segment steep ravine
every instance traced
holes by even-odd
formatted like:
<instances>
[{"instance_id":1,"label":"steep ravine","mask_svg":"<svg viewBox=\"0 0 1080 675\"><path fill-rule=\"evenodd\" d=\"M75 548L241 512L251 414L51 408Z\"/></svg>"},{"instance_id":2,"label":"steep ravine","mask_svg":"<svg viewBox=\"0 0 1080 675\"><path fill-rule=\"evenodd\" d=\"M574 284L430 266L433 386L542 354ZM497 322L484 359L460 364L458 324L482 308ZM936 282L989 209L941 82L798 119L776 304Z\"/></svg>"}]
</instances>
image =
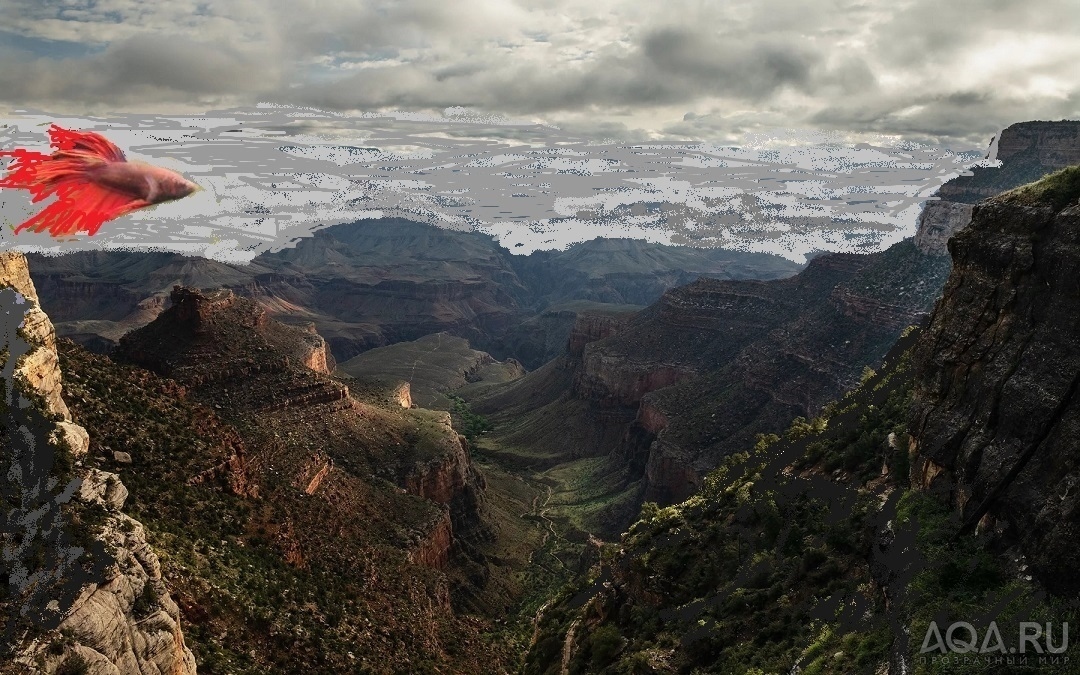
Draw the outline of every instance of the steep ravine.
<instances>
[{"instance_id":1,"label":"steep ravine","mask_svg":"<svg viewBox=\"0 0 1080 675\"><path fill-rule=\"evenodd\" d=\"M1077 394L1080 367L1080 166L975 205L972 223L949 242L954 267L925 328L908 332L895 344L879 373L867 372L856 388L813 419L795 419L782 436L767 436L729 456L690 499L666 508L649 505L618 544L609 546L601 562L544 608L525 669L527 673L712 672L864 673L1021 672L1033 666L1055 673L1076 672L1062 626L1077 620L1080 509L1075 488L1080 477L1080 399ZM961 620L978 635L975 651L933 639ZM1041 627L1036 646L1017 637L1018 627L1034 620Z\"/></svg>"}]
</instances>

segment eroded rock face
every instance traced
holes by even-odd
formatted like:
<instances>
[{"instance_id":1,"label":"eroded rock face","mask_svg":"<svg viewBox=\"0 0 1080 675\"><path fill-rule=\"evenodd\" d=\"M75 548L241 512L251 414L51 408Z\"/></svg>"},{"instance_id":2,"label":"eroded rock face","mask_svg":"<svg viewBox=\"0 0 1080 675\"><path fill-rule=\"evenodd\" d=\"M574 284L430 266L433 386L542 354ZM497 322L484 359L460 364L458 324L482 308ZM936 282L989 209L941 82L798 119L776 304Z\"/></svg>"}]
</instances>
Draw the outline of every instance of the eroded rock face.
<instances>
[{"instance_id":1,"label":"eroded rock face","mask_svg":"<svg viewBox=\"0 0 1080 675\"><path fill-rule=\"evenodd\" d=\"M185 645L179 621L179 609L170 596L162 578L159 559L147 542L145 530L142 524L120 512L127 491L116 475L91 469L84 479L80 498L103 505L110 512L101 536L116 560L116 566L107 578L84 589L58 629L71 634L78 643L80 656L93 665L91 672L142 673L166 675L195 674L196 666L193 655Z\"/></svg>"},{"instance_id":2,"label":"eroded rock face","mask_svg":"<svg viewBox=\"0 0 1080 675\"><path fill-rule=\"evenodd\" d=\"M920 252L930 255L948 255L947 240L970 223L973 204L948 201L939 199L927 201L919 217L915 243Z\"/></svg>"},{"instance_id":3,"label":"eroded rock face","mask_svg":"<svg viewBox=\"0 0 1080 675\"><path fill-rule=\"evenodd\" d=\"M977 167L968 174L952 179L940 188L938 194L942 200L973 204L982 199L990 198L1006 190L1034 181L1051 172L1080 163L1080 121L1063 120L1053 122L1033 121L1014 124L1003 130L997 140L996 159L1002 162L1001 167Z\"/></svg>"},{"instance_id":4,"label":"eroded rock face","mask_svg":"<svg viewBox=\"0 0 1080 675\"><path fill-rule=\"evenodd\" d=\"M637 406L644 394L692 379L697 373L695 369L674 363L632 361L616 355L609 356L600 351L586 348L582 361L582 366L574 382L574 393L581 398L596 401L601 405L612 406Z\"/></svg>"},{"instance_id":5,"label":"eroded rock face","mask_svg":"<svg viewBox=\"0 0 1080 675\"><path fill-rule=\"evenodd\" d=\"M975 206L972 224L949 242L955 268L916 352L919 370L912 423L917 458L912 467L913 483L942 490L963 515L966 529L972 530L988 515L1006 525L1002 536L1019 544L1041 581L1056 592L1076 594L1080 587L1073 565L1080 555L1080 454L1076 440L1080 435L1080 278L1080 208L1074 198L1058 211L1049 203L1017 198L1014 192Z\"/></svg>"},{"instance_id":6,"label":"eroded rock face","mask_svg":"<svg viewBox=\"0 0 1080 675\"><path fill-rule=\"evenodd\" d=\"M567 347L568 352L575 357L582 354L587 344L603 339L616 332L625 325L630 318L630 314L614 315L609 315L582 313L576 316L570 334Z\"/></svg>"},{"instance_id":7,"label":"eroded rock face","mask_svg":"<svg viewBox=\"0 0 1080 675\"><path fill-rule=\"evenodd\" d=\"M120 511L129 492L116 476L97 469L75 469L81 483L71 483L75 501L102 508L107 516L95 542L114 563L82 587L69 607L50 602L63 617L56 629L26 644L16 646L14 660L31 672L51 674L61 670L90 673L195 675L196 667L191 651L185 646L179 623L179 612L162 581L159 561L148 544L143 526ZM48 316L37 307L37 295L30 278L25 257L18 253L0 252L0 288L12 287L27 300L22 333L31 348L19 361L14 371L15 387L20 384L39 396L45 410L55 420L50 437L68 446L76 459L86 454L90 439L85 429L73 422L61 395L62 385L53 327ZM67 635L67 645L58 650L48 648L62 635Z\"/></svg>"},{"instance_id":8,"label":"eroded rock face","mask_svg":"<svg viewBox=\"0 0 1080 675\"><path fill-rule=\"evenodd\" d=\"M16 377L24 378L45 399L47 411L61 417L70 423L71 416L61 396L61 376L55 349L55 331L49 318L38 306L38 296L30 277L25 256L14 252L1 252L0 257L0 288L11 287L26 298L31 306L25 313L23 331L28 342L36 347L23 357L16 369Z\"/></svg>"},{"instance_id":9,"label":"eroded rock face","mask_svg":"<svg viewBox=\"0 0 1080 675\"><path fill-rule=\"evenodd\" d=\"M449 509L446 509L434 525L430 527L426 536L419 539L409 553L410 560L414 563L437 569L445 568L450 559L450 553L453 540L452 524Z\"/></svg>"}]
</instances>

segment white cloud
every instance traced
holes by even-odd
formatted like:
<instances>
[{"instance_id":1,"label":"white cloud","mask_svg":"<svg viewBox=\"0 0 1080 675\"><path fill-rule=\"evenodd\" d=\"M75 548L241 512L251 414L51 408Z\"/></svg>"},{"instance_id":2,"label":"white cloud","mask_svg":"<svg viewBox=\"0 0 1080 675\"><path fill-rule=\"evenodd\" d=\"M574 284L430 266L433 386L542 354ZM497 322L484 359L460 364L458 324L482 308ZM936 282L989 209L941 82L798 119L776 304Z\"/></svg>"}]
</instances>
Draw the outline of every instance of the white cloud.
<instances>
[{"instance_id":1,"label":"white cloud","mask_svg":"<svg viewBox=\"0 0 1080 675\"><path fill-rule=\"evenodd\" d=\"M206 189L194 195L110 222L94 237L75 237L63 250L112 248L176 250L234 262L276 249L323 226L370 217L399 216L440 226L487 232L516 254L563 246L601 236L632 237L659 242L774 252L799 260L813 249L872 251L913 233L920 202L978 158L882 138L878 144L842 144L832 134L770 132L750 137L742 148L704 143L598 144L561 130L526 122L467 116L452 108L450 117L412 113L354 116L265 105L191 117L141 115L66 118L44 113L9 117L0 131L0 147L44 150L46 124L100 131L126 150L128 156L179 171ZM25 193L5 190L0 215L13 227L40 209ZM56 245L49 235L0 229L0 248L38 250Z\"/></svg>"}]
</instances>

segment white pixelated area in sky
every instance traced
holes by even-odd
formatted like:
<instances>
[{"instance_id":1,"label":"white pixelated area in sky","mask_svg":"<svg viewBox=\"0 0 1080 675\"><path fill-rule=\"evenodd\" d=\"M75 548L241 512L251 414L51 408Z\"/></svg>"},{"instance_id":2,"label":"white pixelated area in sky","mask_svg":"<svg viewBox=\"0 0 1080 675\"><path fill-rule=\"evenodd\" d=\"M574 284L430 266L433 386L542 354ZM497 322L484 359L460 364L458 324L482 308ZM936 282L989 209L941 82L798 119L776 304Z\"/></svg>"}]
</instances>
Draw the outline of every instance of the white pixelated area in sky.
<instances>
[{"instance_id":1,"label":"white pixelated area in sky","mask_svg":"<svg viewBox=\"0 0 1080 675\"><path fill-rule=\"evenodd\" d=\"M105 224L96 235L54 239L50 235L12 230L46 204L31 204L27 191L0 190L0 248L56 254L79 250L169 250L238 264L293 244L323 227L369 218L398 217L452 229L486 232L515 254L563 247L598 237L626 237L659 243L774 253L802 262L811 251L876 252L913 234L922 203L946 181L981 162L979 151L958 152L885 138L872 144L843 144L792 132L749 138L739 147L697 143L602 143L569 136L551 126L477 117L448 109L442 117L403 113L346 115L262 103L255 107L207 112L205 116L124 115L105 118L58 116L30 110L1 120L0 147L50 152L46 130L50 124L102 133L133 158L178 171L205 189L184 199L139 211Z\"/></svg>"}]
</instances>

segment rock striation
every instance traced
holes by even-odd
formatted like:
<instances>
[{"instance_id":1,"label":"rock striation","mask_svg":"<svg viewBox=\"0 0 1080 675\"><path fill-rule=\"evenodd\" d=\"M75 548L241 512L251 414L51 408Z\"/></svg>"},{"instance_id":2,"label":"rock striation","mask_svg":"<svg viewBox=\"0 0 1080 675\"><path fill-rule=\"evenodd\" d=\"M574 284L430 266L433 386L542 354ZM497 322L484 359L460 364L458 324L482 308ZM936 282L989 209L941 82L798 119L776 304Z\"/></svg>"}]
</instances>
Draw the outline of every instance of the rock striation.
<instances>
[{"instance_id":1,"label":"rock striation","mask_svg":"<svg viewBox=\"0 0 1080 675\"><path fill-rule=\"evenodd\" d=\"M1080 168L1070 168L1034 184L975 205L971 225L950 241L954 269L916 353L918 368L912 418L913 449L912 482L921 488L944 493L963 518L965 530L994 532L1004 543L1017 545L1042 583L1055 592L1075 596L1080 586L1071 566L1080 554L1080 491L1080 462L1075 443L1080 430L1080 312L1076 300L1080 292ZM1049 154L1035 143L1024 151Z\"/></svg>"},{"instance_id":2,"label":"rock striation","mask_svg":"<svg viewBox=\"0 0 1080 675\"><path fill-rule=\"evenodd\" d=\"M32 255L33 271L46 309L51 313L60 333L103 353L115 346L122 334L151 322L164 308L174 285L205 289L229 288L239 296L252 298L271 314L290 323L313 322L338 361L344 361L370 349L446 331L502 359L513 355L533 369L561 352L571 322L558 315L569 301L648 304L667 289L703 275L725 278L776 278L794 273L800 266L774 255L664 246L629 240L600 240L579 244L563 252L543 252L517 257L488 236L394 219L383 219L338 225L321 231L292 248L259 256L249 265L232 265L174 254L111 252L82 252L56 257ZM532 318L545 335L519 325Z\"/></svg>"},{"instance_id":3,"label":"rock striation","mask_svg":"<svg viewBox=\"0 0 1080 675\"><path fill-rule=\"evenodd\" d=\"M664 504L681 501L694 492L702 477L730 453L752 445L756 434L778 432L794 417L811 415L858 381L864 367L875 365L903 330L928 312L948 270L948 258L922 253L910 239L876 255L826 254L814 258L804 271L791 278L767 282L702 280L666 293L657 303L637 315L617 334L586 347L583 372L578 390L598 402L614 400L636 409L636 419L626 428L623 443L612 453L644 479L644 499Z\"/></svg>"},{"instance_id":4,"label":"rock striation","mask_svg":"<svg viewBox=\"0 0 1080 675\"><path fill-rule=\"evenodd\" d=\"M123 337L115 356L176 380L190 395L214 408L221 416L251 430L244 439L248 448L266 446L261 453L248 454L245 466L262 466L263 477L255 481L266 485L268 468L293 476L293 485L314 497L333 500L335 491L368 490L361 476L385 477L425 503L416 507L401 506L400 512L416 514L408 526L413 529L413 543L415 560L445 564L447 556L429 551L449 549L443 511L460 534L480 525L484 485L483 478L470 459L466 442L451 426L448 414L404 407L408 392L398 392L397 406L386 407L359 400L346 384L329 376L326 343L308 326L288 326L273 319L259 303L226 290L208 292L179 286L172 291L172 304L150 325ZM290 554L298 560L312 557L301 550L303 533L289 540ZM324 458L312 465L313 454Z\"/></svg>"},{"instance_id":5,"label":"rock striation","mask_svg":"<svg viewBox=\"0 0 1080 675\"><path fill-rule=\"evenodd\" d=\"M940 188L937 196L927 201L920 215L916 244L925 254L948 255L945 245L949 238L967 226L971 219L973 206L977 201L992 197L1002 192L1036 180L1047 174L1080 162L1080 122L1072 121L1053 122L1021 122L1005 128L996 139L996 159L1002 164L997 167L977 167L967 174L950 180Z\"/></svg>"}]
</instances>

